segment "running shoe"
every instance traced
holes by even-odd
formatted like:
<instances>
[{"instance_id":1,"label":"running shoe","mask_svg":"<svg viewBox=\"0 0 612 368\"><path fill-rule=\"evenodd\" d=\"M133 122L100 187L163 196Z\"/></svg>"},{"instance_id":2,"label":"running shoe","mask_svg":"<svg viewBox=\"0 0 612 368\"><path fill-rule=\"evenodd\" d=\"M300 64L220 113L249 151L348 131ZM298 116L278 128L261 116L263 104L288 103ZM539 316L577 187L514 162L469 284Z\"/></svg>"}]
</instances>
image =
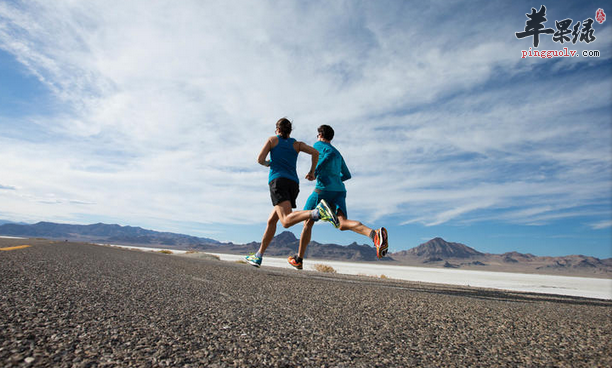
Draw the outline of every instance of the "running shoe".
<instances>
[{"instance_id":1,"label":"running shoe","mask_svg":"<svg viewBox=\"0 0 612 368\"><path fill-rule=\"evenodd\" d=\"M387 254L388 250L388 239L387 230L383 227L375 231L374 242L376 249L377 253L377 257L380 259L384 257Z\"/></svg>"},{"instance_id":2,"label":"running shoe","mask_svg":"<svg viewBox=\"0 0 612 368\"><path fill-rule=\"evenodd\" d=\"M247 263L256 267L260 267L262 262L262 257L258 257L254 254L251 254L247 256L246 255L245 259Z\"/></svg>"},{"instance_id":3,"label":"running shoe","mask_svg":"<svg viewBox=\"0 0 612 368\"><path fill-rule=\"evenodd\" d=\"M316 209L318 210L319 214L319 219L323 221L331 222L335 228L339 228L340 224L338 219L335 213L335 211L332 211L329 205L325 200L321 200L317 206Z\"/></svg>"},{"instance_id":4,"label":"running shoe","mask_svg":"<svg viewBox=\"0 0 612 368\"><path fill-rule=\"evenodd\" d=\"M288 257L288 263L295 268L299 270L301 270L303 269L303 265L302 261L299 262L295 259L297 259L297 255L292 256Z\"/></svg>"}]
</instances>

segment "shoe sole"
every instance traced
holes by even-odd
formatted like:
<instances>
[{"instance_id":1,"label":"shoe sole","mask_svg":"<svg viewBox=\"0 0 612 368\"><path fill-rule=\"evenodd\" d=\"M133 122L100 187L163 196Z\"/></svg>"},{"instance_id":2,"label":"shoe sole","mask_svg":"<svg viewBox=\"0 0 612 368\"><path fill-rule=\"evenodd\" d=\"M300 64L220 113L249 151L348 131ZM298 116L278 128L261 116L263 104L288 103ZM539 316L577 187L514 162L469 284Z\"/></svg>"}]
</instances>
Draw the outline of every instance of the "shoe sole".
<instances>
[{"instance_id":1,"label":"shoe sole","mask_svg":"<svg viewBox=\"0 0 612 368\"><path fill-rule=\"evenodd\" d=\"M339 228L339 222L337 217L333 211L331 209L328 204L325 200L321 200L321 202L320 202L326 211L327 212L331 215L331 221L330 221L335 228Z\"/></svg>"},{"instance_id":2,"label":"shoe sole","mask_svg":"<svg viewBox=\"0 0 612 368\"><path fill-rule=\"evenodd\" d=\"M383 226L381 229L382 241L380 247L377 248L377 257L380 259L387 255L388 249L388 236L387 231Z\"/></svg>"},{"instance_id":3,"label":"shoe sole","mask_svg":"<svg viewBox=\"0 0 612 368\"><path fill-rule=\"evenodd\" d=\"M290 257L288 258L288 262L294 269L298 270L302 270L303 268L303 266L301 265L297 266L293 264L289 261L292 257Z\"/></svg>"}]
</instances>

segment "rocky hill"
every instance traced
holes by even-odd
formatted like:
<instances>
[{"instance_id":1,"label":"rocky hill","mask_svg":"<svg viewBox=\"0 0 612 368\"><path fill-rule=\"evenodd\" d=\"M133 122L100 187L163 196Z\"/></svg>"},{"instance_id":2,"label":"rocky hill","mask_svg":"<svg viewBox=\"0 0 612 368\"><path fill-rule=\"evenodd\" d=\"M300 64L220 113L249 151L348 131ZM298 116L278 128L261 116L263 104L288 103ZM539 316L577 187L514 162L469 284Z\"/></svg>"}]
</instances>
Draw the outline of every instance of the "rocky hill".
<instances>
[{"instance_id":1,"label":"rocky hill","mask_svg":"<svg viewBox=\"0 0 612 368\"><path fill-rule=\"evenodd\" d=\"M441 238L438 237L409 250L393 253L397 256L415 257L427 261L441 260L451 258L472 258L482 256L485 254L479 252L472 248L460 243L448 242Z\"/></svg>"}]
</instances>

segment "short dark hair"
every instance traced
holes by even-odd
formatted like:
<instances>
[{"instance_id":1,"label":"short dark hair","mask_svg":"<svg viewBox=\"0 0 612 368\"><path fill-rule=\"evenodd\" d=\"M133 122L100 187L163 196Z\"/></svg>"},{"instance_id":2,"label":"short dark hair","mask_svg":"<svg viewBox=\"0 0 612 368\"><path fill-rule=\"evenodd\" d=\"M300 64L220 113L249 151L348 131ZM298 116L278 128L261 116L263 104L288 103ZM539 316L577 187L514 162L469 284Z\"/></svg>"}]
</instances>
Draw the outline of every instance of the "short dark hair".
<instances>
[{"instance_id":1,"label":"short dark hair","mask_svg":"<svg viewBox=\"0 0 612 368\"><path fill-rule=\"evenodd\" d=\"M328 125L321 125L318 129L318 133L320 133L324 139L331 141L333 139L334 135L334 131L332 127Z\"/></svg>"},{"instance_id":2,"label":"short dark hair","mask_svg":"<svg viewBox=\"0 0 612 368\"><path fill-rule=\"evenodd\" d=\"M287 118L283 117L284 118L279 119L276 124L276 127L279 131L282 137L286 139L289 138L290 134L292 130L292 124Z\"/></svg>"}]
</instances>

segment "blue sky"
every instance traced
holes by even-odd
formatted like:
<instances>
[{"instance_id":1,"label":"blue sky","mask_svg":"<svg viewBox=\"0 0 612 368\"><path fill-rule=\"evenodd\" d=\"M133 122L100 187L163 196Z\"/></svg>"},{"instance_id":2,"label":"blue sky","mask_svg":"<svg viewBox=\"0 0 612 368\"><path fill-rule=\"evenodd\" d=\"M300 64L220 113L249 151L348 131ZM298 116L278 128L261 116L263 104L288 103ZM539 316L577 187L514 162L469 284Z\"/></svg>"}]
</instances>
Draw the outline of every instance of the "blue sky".
<instances>
[{"instance_id":1,"label":"blue sky","mask_svg":"<svg viewBox=\"0 0 612 368\"><path fill-rule=\"evenodd\" d=\"M532 7L547 6L547 27L555 28L555 20L594 18L598 7L612 15L611 2L449 1L418 2L396 1L233 1L229 2L171 1L0 2L0 219L29 222L117 223L237 242L260 241L271 206L267 186L267 170L256 163L256 157L279 117L288 116L294 123L293 137L313 145L319 124L331 124L336 132L335 145L342 153L354 177L347 184L349 217L390 231L390 251L406 250L437 236L495 254L514 250L539 255L583 254L612 258L612 31L609 20L593 24L596 41L561 44L542 34L538 50L598 50L601 57L521 58L521 50L535 49L531 38L517 39L514 34L523 30ZM343 244L368 242L365 237L318 224L312 240ZM302 207L314 184L302 179L298 207ZM298 173L304 177L309 165L306 157L299 159ZM299 235L300 225L290 230Z\"/></svg>"}]
</instances>

